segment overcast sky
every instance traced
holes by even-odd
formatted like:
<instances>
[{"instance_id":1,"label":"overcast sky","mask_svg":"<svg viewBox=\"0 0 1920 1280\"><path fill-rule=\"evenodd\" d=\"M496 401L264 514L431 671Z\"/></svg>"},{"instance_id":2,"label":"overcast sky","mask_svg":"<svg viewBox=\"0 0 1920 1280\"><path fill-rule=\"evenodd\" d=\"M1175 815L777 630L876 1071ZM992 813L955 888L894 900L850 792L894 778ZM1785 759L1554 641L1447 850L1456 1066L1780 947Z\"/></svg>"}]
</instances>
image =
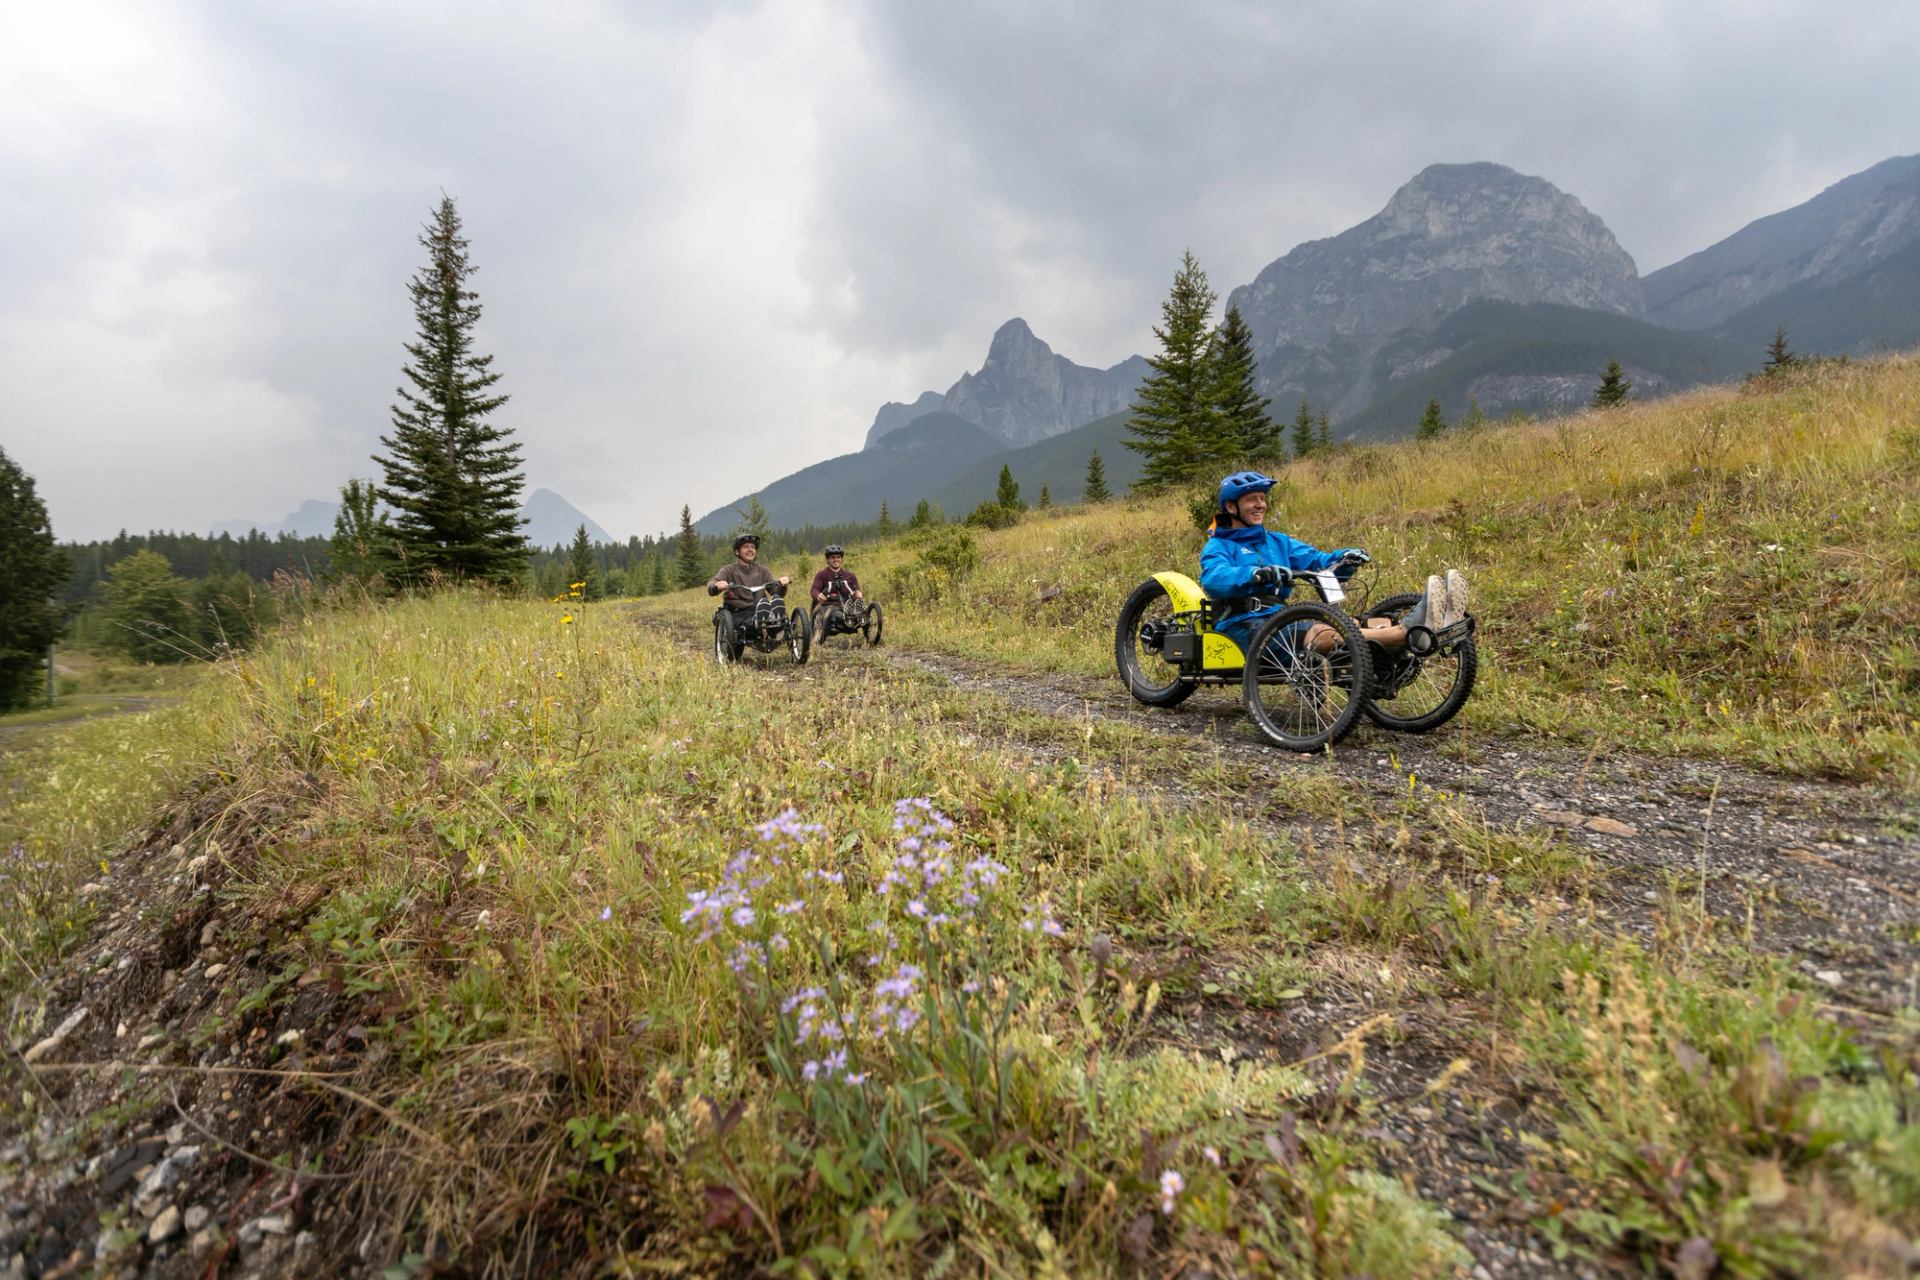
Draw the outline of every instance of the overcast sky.
<instances>
[{"instance_id":1,"label":"overcast sky","mask_svg":"<svg viewBox=\"0 0 1920 1280\"><path fill-rule=\"evenodd\" d=\"M1150 328L1183 249L1191 247L1222 294L1301 241L1334 234L1372 214L1429 162L1491 160L1549 179L1601 216L1645 274L1888 156L1920 151L1920 4L1742 0L1581 4L1241 3L713 3L209 3L65 1L0 7L0 444L35 477L61 539L252 518L268 523L372 468L412 323L404 283L424 258L416 237L442 189L460 202L486 311L480 336L513 399L499 416L524 442L529 486L554 488L617 536L660 531L809 463L858 448L880 402L942 389L980 362L993 329L1018 314L1061 355L1102 367L1152 347Z\"/></svg>"}]
</instances>

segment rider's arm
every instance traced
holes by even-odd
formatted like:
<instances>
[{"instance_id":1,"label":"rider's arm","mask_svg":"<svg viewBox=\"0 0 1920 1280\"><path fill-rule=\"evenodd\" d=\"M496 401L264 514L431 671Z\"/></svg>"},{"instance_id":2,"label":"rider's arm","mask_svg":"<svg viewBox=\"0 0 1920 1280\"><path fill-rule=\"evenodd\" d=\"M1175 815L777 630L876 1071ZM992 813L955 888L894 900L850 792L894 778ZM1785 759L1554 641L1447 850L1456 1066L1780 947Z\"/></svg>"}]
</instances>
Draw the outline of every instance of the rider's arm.
<instances>
[{"instance_id":1,"label":"rider's arm","mask_svg":"<svg viewBox=\"0 0 1920 1280\"><path fill-rule=\"evenodd\" d=\"M1209 538L1202 552L1200 583L1206 594L1215 599L1235 599L1253 594L1253 574L1261 565L1257 559L1242 560L1238 555L1236 545L1226 540Z\"/></svg>"},{"instance_id":2,"label":"rider's arm","mask_svg":"<svg viewBox=\"0 0 1920 1280\"><path fill-rule=\"evenodd\" d=\"M851 593L856 597L860 597L862 594L857 576L850 571L846 571L844 575L848 584Z\"/></svg>"},{"instance_id":3,"label":"rider's arm","mask_svg":"<svg viewBox=\"0 0 1920 1280\"><path fill-rule=\"evenodd\" d=\"M811 599L816 603L821 602L824 592L824 582L829 572L825 567L816 572L812 580L810 591Z\"/></svg>"},{"instance_id":4,"label":"rider's arm","mask_svg":"<svg viewBox=\"0 0 1920 1280\"><path fill-rule=\"evenodd\" d=\"M716 576L714 579L710 580L707 586L707 594L712 595L718 594L722 591L727 589L729 585L725 579Z\"/></svg>"},{"instance_id":5,"label":"rider's arm","mask_svg":"<svg viewBox=\"0 0 1920 1280\"><path fill-rule=\"evenodd\" d=\"M1322 551L1308 543L1277 533L1270 533L1269 537L1279 541L1284 548L1285 556L1276 562L1298 571L1322 571L1334 568L1340 561L1344 551Z\"/></svg>"}]
</instances>

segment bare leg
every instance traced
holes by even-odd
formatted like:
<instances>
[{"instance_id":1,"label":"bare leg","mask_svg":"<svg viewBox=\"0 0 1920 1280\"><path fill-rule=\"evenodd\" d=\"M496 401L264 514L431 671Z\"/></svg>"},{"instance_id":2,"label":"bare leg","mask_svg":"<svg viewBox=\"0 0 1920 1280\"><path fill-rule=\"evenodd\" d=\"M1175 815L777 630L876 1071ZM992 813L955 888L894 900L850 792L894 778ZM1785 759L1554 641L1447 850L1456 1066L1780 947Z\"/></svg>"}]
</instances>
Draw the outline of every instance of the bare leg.
<instances>
[{"instance_id":1,"label":"bare leg","mask_svg":"<svg viewBox=\"0 0 1920 1280\"><path fill-rule=\"evenodd\" d=\"M1406 629L1383 618L1369 618L1359 630L1363 638L1387 648L1400 648L1406 645ZM1320 653L1331 652L1339 642L1339 633L1326 624L1316 623L1308 631L1305 638L1307 646Z\"/></svg>"}]
</instances>

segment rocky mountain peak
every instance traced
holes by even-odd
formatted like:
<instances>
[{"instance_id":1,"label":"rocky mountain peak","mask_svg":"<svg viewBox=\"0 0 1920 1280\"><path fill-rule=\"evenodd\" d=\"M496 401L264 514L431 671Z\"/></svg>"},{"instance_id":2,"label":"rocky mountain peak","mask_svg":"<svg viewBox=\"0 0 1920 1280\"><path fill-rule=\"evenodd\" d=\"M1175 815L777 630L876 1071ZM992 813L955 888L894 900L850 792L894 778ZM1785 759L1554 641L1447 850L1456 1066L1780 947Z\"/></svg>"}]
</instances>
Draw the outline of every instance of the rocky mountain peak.
<instances>
[{"instance_id":1,"label":"rocky mountain peak","mask_svg":"<svg viewBox=\"0 0 1920 1280\"><path fill-rule=\"evenodd\" d=\"M1147 366L1137 355L1107 370L1083 367L1058 354L1034 334L1025 320L1017 317L1002 324L993 334L985 360L977 371L964 373L942 397L926 392L910 406L893 403L883 406L867 436L865 448L872 449L882 437L940 409L985 429L1009 445L1028 445L1128 407Z\"/></svg>"},{"instance_id":2,"label":"rocky mountain peak","mask_svg":"<svg viewBox=\"0 0 1920 1280\"><path fill-rule=\"evenodd\" d=\"M1636 267L1603 222L1572 196L1543 179L1488 162L1430 165L1399 189L1377 215L1337 236L1303 244L1264 269L1252 284L1232 290L1228 303L1239 306L1260 351L1378 338L1412 325L1434 322L1472 301L1483 300L1568 305L1636 317L1644 313Z\"/></svg>"}]
</instances>

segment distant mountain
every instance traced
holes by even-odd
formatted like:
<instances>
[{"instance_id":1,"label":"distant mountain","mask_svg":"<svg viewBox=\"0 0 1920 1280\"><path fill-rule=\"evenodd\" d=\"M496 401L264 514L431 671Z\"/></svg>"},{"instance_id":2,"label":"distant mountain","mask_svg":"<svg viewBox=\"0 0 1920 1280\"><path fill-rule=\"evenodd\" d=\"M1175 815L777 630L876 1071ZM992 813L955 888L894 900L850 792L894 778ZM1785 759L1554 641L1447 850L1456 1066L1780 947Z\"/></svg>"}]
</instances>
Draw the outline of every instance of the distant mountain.
<instances>
[{"instance_id":1,"label":"distant mountain","mask_svg":"<svg viewBox=\"0 0 1920 1280\"><path fill-rule=\"evenodd\" d=\"M1618 360L1632 382L1635 398L1653 398L1704 383L1728 380L1758 366L1765 352L1759 343L1748 347L1707 335L1676 333L1627 316L1563 306L1480 301L1457 310L1431 329L1405 331L1383 346L1375 358L1382 370L1409 369L1399 377L1379 377L1384 389L1364 409L1333 424L1337 438L1389 438L1411 434L1429 399L1438 398L1449 421L1458 422L1467 411L1469 395L1492 417L1515 411L1556 414L1587 406L1609 360Z\"/></svg>"},{"instance_id":2,"label":"distant mountain","mask_svg":"<svg viewBox=\"0 0 1920 1280\"><path fill-rule=\"evenodd\" d=\"M995 453L977 461L940 485L930 496L953 518L960 518L996 494L1000 466L1006 465L1019 485L1022 499L1032 505L1045 485L1055 503L1077 502L1082 498L1088 457L1097 450L1101 453L1106 482L1111 492L1122 493L1139 477L1145 459L1124 446L1131 410L1124 410L1023 448Z\"/></svg>"},{"instance_id":3,"label":"distant mountain","mask_svg":"<svg viewBox=\"0 0 1920 1280\"><path fill-rule=\"evenodd\" d=\"M1106 370L1080 366L1058 354L1034 335L1024 320L1015 317L995 332L981 370L965 374L942 396L926 391L911 406L892 401L880 409L865 441L869 450L888 435L939 409L987 430L1004 445L1019 446L1033 443L1130 406L1138 382L1150 372L1143 357L1134 356Z\"/></svg>"},{"instance_id":4,"label":"distant mountain","mask_svg":"<svg viewBox=\"0 0 1920 1280\"><path fill-rule=\"evenodd\" d=\"M1284 406L1306 396L1341 420L1357 413L1385 389L1382 377L1405 376L1416 369L1380 366L1375 356L1398 334L1430 328L1469 303L1485 300L1523 304L1548 303L1639 319L1644 305L1634 264L1602 221L1575 198L1542 179L1485 163L1430 165L1398 190L1379 214L1334 237L1300 245L1228 295L1253 332L1262 390Z\"/></svg>"},{"instance_id":5,"label":"distant mountain","mask_svg":"<svg viewBox=\"0 0 1920 1280\"><path fill-rule=\"evenodd\" d=\"M308 499L281 521L273 524L242 520L228 520L215 523L211 530L212 536L230 535L242 538L255 529L270 537L286 534L302 537L331 536L340 504Z\"/></svg>"},{"instance_id":6,"label":"distant mountain","mask_svg":"<svg viewBox=\"0 0 1920 1280\"><path fill-rule=\"evenodd\" d=\"M1781 327L1787 330L1790 348L1801 353L1868 353L1882 348L1905 349L1920 344L1920 238L1862 269L1836 279L1823 276L1801 281L1763 299L1724 320L1713 332L1743 345L1746 350L1759 353Z\"/></svg>"},{"instance_id":7,"label":"distant mountain","mask_svg":"<svg viewBox=\"0 0 1920 1280\"><path fill-rule=\"evenodd\" d=\"M1838 182L1799 206L1760 218L1722 241L1647 276L1643 282L1650 320L1679 329L1714 329L1767 298L1801 284L1823 285L1860 275L1920 240L1920 155L1891 158ZM1920 312L1920 302L1907 309Z\"/></svg>"},{"instance_id":8,"label":"distant mountain","mask_svg":"<svg viewBox=\"0 0 1920 1280\"><path fill-rule=\"evenodd\" d=\"M1003 441L979 426L941 409L889 433L861 452L843 455L809 467L722 506L698 520L695 527L704 534L724 534L734 527L752 495L759 498L773 527L790 529L874 519L884 498L897 519L905 520L918 500L967 464L1005 449Z\"/></svg>"},{"instance_id":9,"label":"distant mountain","mask_svg":"<svg viewBox=\"0 0 1920 1280\"><path fill-rule=\"evenodd\" d=\"M604 529L558 494L548 489L540 488L532 491L526 498L520 512L525 524L523 532L531 544L537 547L550 547L558 543L571 543L580 527L585 525L590 540L596 543L608 543L614 540Z\"/></svg>"},{"instance_id":10,"label":"distant mountain","mask_svg":"<svg viewBox=\"0 0 1920 1280\"><path fill-rule=\"evenodd\" d=\"M578 528L584 524L591 539L599 544L613 541L602 527L550 489L536 489L529 494L519 512L525 524L523 531L535 547L550 547L557 543L572 541ZM212 536L226 534L241 538L254 529L272 538L284 533L307 537L331 535L340 505L336 502L307 500L280 522L272 524L242 520L221 521L212 525Z\"/></svg>"}]
</instances>

